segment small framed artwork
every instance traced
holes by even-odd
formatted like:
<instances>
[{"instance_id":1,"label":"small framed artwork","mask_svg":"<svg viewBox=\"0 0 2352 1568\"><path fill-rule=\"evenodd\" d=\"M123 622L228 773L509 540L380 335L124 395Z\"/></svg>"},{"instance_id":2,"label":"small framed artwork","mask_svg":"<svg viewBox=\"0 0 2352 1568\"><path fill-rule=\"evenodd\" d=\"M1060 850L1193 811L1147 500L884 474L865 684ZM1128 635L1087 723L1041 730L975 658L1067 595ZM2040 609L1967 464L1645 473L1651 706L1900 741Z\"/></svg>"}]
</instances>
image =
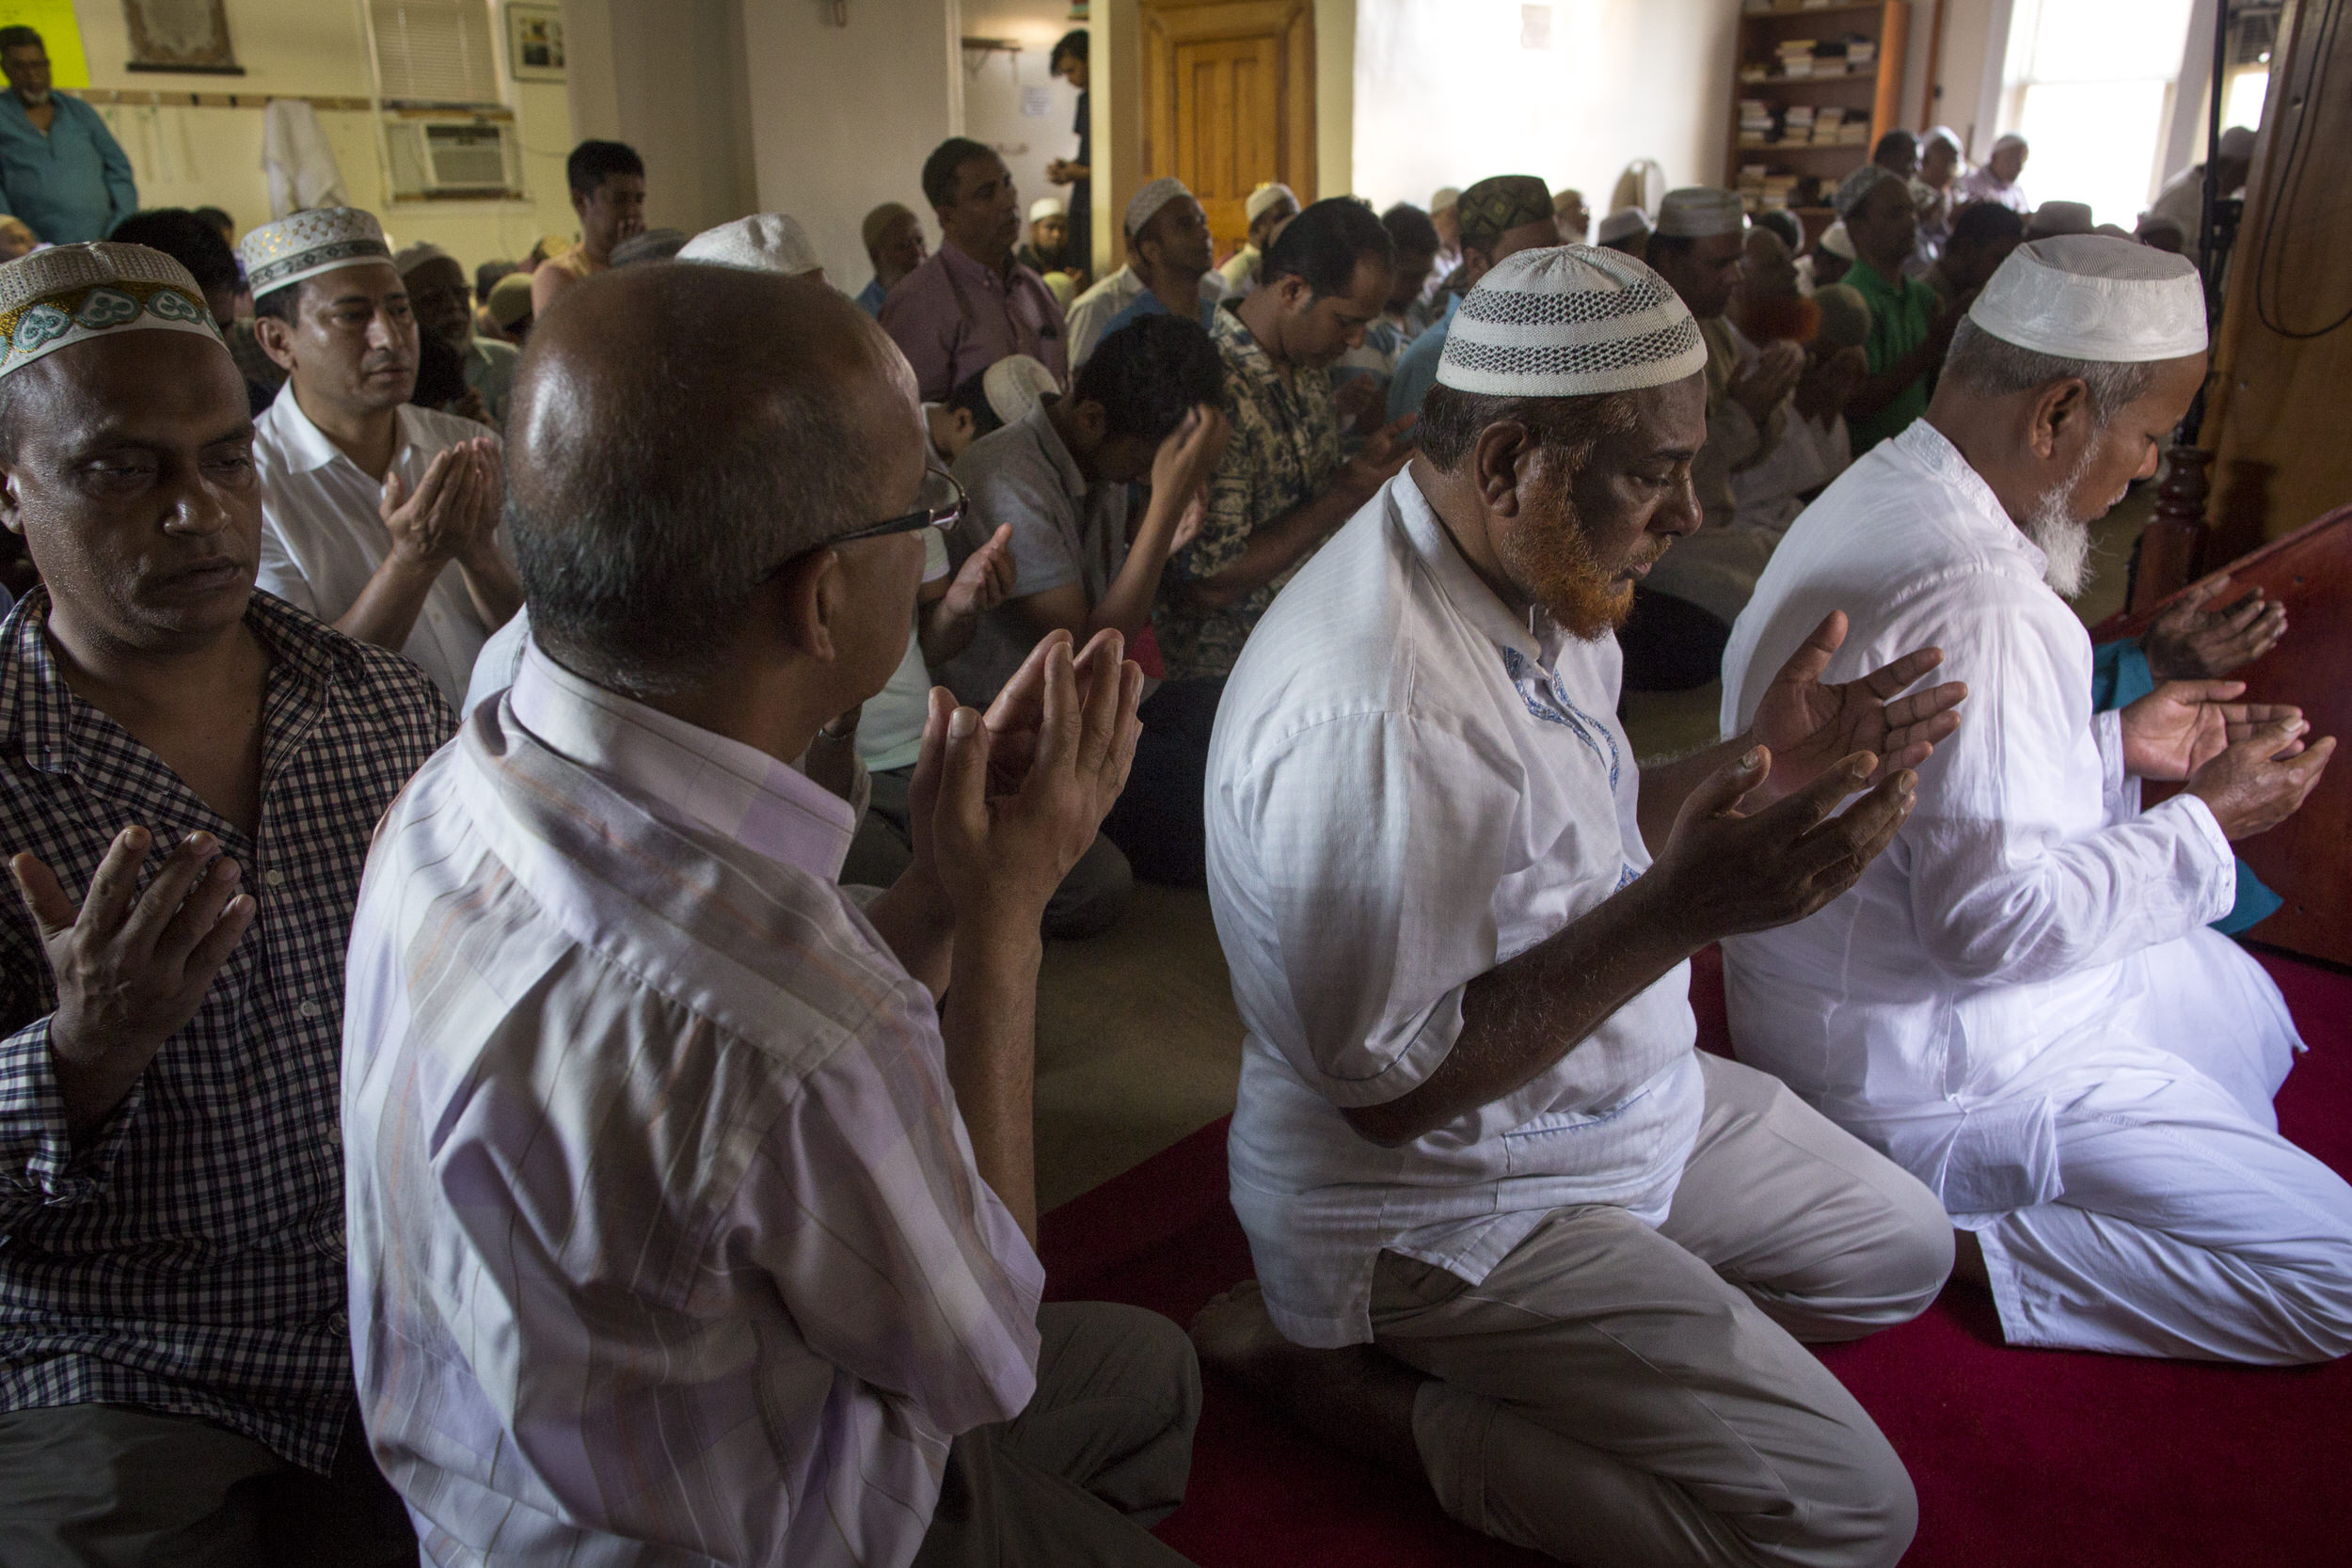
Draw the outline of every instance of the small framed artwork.
<instances>
[{"instance_id":1,"label":"small framed artwork","mask_svg":"<svg viewBox=\"0 0 2352 1568\"><path fill-rule=\"evenodd\" d=\"M505 8L511 75L518 81L562 81L565 75L563 12L560 5L540 0L510 0Z\"/></svg>"},{"instance_id":2,"label":"small framed artwork","mask_svg":"<svg viewBox=\"0 0 2352 1568\"><path fill-rule=\"evenodd\" d=\"M122 0L131 51L124 69L134 71L244 75L234 58L223 0Z\"/></svg>"}]
</instances>

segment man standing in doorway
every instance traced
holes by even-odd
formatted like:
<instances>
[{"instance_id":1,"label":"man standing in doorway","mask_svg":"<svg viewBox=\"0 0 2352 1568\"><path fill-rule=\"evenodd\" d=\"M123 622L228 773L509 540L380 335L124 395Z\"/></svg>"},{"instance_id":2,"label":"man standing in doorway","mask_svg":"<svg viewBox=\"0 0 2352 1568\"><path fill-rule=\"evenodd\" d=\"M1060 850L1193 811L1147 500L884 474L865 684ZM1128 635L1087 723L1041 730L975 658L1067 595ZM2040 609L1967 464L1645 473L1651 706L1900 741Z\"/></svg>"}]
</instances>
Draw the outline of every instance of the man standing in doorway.
<instances>
[{"instance_id":1,"label":"man standing in doorway","mask_svg":"<svg viewBox=\"0 0 2352 1568\"><path fill-rule=\"evenodd\" d=\"M572 284L609 268L613 246L644 230L646 186L644 163L636 150L622 143L592 139L580 142L567 157L566 171L571 203L580 222L580 243L541 263L532 274L532 317L544 316L553 299Z\"/></svg>"},{"instance_id":2,"label":"man standing in doorway","mask_svg":"<svg viewBox=\"0 0 2352 1568\"><path fill-rule=\"evenodd\" d=\"M60 244L104 239L139 206L133 172L127 157L96 111L78 99L52 93L50 63L40 35L29 26L0 27L0 72L5 72L8 91L0 94L0 213L19 216L41 242Z\"/></svg>"},{"instance_id":3,"label":"man standing in doorway","mask_svg":"<svg viewBox=\"0 0 2352 1568\"><path fill-rule=\"evenodd\" d=\"M1067 205L1068 235L1064 251L1065 266L1091 277L1093 271L1090 182L1090 116L1089 35L1084 28L1069 31L1055 46L1050 62L1050 73L1066 81L1078 93L1073 128L1079 141L1075 160L1052 159L1045 175L1050 183L1071 187Z\"/></svg>"},{"instance_id":4,"label":"man standing in doorway","mask_svg":"<svg viewBox=\"0 0 2352 1568\"><path fill-rule=\"evenodd\" d=\"M1046 365L1059 382L1067 375L1064 314L1041 277L1013 258L1021 219L1015 185L1002 159L985 145L964 137L950 137L927 158L922 173L923 191L934 209L943 235L941 247L889 293L878 320L914 367L923 401L944 403L967 377L1013 354L1026 355Z\"/></svg>"}]
</instances>

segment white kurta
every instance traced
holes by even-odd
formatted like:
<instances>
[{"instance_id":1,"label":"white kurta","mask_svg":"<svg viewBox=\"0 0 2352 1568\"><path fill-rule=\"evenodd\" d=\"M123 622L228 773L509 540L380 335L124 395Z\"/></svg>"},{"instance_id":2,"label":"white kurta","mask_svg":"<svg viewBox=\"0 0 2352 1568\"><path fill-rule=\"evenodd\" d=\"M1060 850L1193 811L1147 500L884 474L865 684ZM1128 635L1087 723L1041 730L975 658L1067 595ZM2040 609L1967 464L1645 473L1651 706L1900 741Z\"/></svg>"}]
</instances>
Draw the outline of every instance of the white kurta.
<instances>
[{"instance_id":1,"label":"white kurta","mask_svg":"<svg viewBox=\"0 0 2352 1568\"><path fill-rule=\"evenodd\" d=\"M1724 730L1744 731L1764 688L1823 615L1843 608L1853 624L1825 679L1850 679L1915 647L1935 644L1970 690L1960 730L1923 768L1915 815L1853 890L1804 923L1725 942L1733 1034L1742 1059L1765 1068L1925 1181L1982 1242L2008 1338L2016 1342L2249 1360L2310 1360L2352 1350L2352 1187L2277 1136L2268 1105L2298 1043L2276 988L2237 946L2204 927L2232 905L2233 852L2207 807L2185 794L2146 810L2122 767L2120 715L2091 713L2091 645L2080 621L2042 579L2044 562L1960 452L1924 420L1857 462L1788 531L1736 626L1724 660Z\"/></svg>"},{"instance_id":2,"label":"white kurta","mask_svg":"<svg viewBox=\"0 0 2352 1568\"><path fill-rule=\"evenodd\" d=\"M1552 935L1649 867L1637 822L1638 768L1614 718L1621 657L1613 637L1583 642L1514 616L1458 555L1407 470L1394 478L1299 572L1252 634L1219 703L1205 800L1209 894L1248 1036L1230 1149L1232 1194L1275 1323L1295 1342L1324 1346L1370 1341L1369 1300L1376 1255L1386 1247L1478 1282L1553 1210L1576 1204L1614 1204L1654 1224L1665 1217L1698 1128L1704 1101L1684 964L1635 996L1559 1062L1518 1090L1401 1148L1380 1148L1349 1128L1341 1108L1393 1101L1428 1078L1454 1049L1467 983Z\"/></svg>"},{"instance_id":3,"label":"white kurta","mask_svg":"<svg viewBox=\"0 0 2352 1568\"><path fill-rule=\"evenodd\" d=\"M346 613L391 549L390 537L380 517L381 485L346 455L302 412L290 380L256 421L255 457L261 482L263 516L258 572L259 586L331 624ZM492 628L484 624L453 562L437 578L401 653L423 670L452 705L463 708L473 663ZM398 409L401 441L390 465L412 497L437 453L462 441L493 435L482 424L405 404Z\"/></svg>"}]
</instances>

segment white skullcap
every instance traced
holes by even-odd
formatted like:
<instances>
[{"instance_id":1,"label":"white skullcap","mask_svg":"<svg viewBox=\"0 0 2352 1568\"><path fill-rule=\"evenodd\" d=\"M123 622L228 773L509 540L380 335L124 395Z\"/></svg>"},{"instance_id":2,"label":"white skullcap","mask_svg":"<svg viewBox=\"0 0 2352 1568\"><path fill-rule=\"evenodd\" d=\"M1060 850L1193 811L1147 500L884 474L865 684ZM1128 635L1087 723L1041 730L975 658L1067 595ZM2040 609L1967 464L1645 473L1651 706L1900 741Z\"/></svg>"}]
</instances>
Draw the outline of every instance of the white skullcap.
<instances>
[{"instance_id":1,"label":"white skullcap","mask_svg":"<svg viewBox=\"0 0 2352 1568\"><path fill-rule=\"evenodd\" d=\"M1988 156L1994 155L2012 147L2021 150L2029 150L2026 138L2015 133L2005 133L1996 137Z\"/></svg>"},{"instance_id":2,"label":"white skullcap","mask_svg":"<svg viewBox=\"0 0 2352 1568\"><path fill-rule=\"evenodd\" d=\"M1452 319L1436 378L1437 384L1463 391L1496 396L1556 398L1589 396L1674 383L1704 369L1708 351L1693 317L1672 289L1644 263L1615 250L1571 245L1517 252L1490 269L1461 303Z\"/></svg>"},{"instance_id":3,"label":"white skullcap","mask_svg":"<svg viewBox=\"0 0 2352 1568\"><path fill-rule=\"evenodd\" d=\"M791 215L771 213L755 214L707 230L686 243L676 253L676 261L708 263L797 277L820 270L822 262L802 227Z\"/></svg>"},{"instance_id":4,"label":"white skullcap","mask_svg":"<svg viewBox=\"0 0 2352 1568\"><path fill-rule=\"evenodd\" d=\"M435 261L448 261L455 263L455 258L440 246L429 242L421 242L403 248L393 259L396 269L405 278L419 267Z\"/></svg>"},{"instance_id":5,"label":"white skullcap","mask_svg":"<svg viewBox=\"0 0 2352 1568\"><path fill-rule=\"evenodd\" d=\"M1246 221L1254 223L1259 216L1280 201L1289 200L1295 209L1299 205L1295 194L1287 184L1278 182L1266 182L1258 185L1245 201Z\"/></svg>"},{"instance_id":6,"label":"white skullcap","mask_svg":"<svg viewBox=\"0 0 2352 1568\"><path fill-rule=\"evenodd\" d=\"M1694 186L1671 190L1663 197L1654 232L1662 237L1703 238L1741 232L1745 225L1745 213L1740 198L1729 190L1715 187Z\"/></svg>"},{"instance_id":7,"label":"white skullcap","mask_svg":"<svg viewBox=\"0 0 2352 1568\"><path fill-rule=\"evenodd\" d=\"M1842 217L1829 226L1823 232L1817 243L1817 248L1850 261L1857 260L1857 254Z\"/></svg>"},{"instance_id":8,"label":"white skullcap","mask_svg":"<svg viewBox=\"0 0 2352 1568\"><path fill-rule=\"evenodd\" d=\"M1164 206L1176 199L1192 194L1183 182L1173 177L1161 177L1149 182L1136 193L1126 208L1123 219L1125 235L1134 238Z\"/></svg>"},{"instance_id":9,"label":"white skullcap","mask_svg":"<svg viewBox=\"0 0 2352 1568\"><path fill-rule=\"evenodd\" d=\"M1002 423L1010 424L1026 416L1048 395L1059 393L1060 388L1052 372L1039 360L1025 355L1012 355L992 363L982 374L982 391L989 407Z\"/></svg>"},{"instance_id":10,"label":"white skullcap","mask_svg":"<svg viewBox=\"0 0 2352 1568\"><path fill-rule=\"evenodd\" d=\"M1600 221L1597 230L1597 239L1603 244L1638 235L1646 236L1650 230L1649 220L1644 210L1636 205L1616 209Z\"/></svg>"},{"instance_id":11,"label":"white skullcap","mask_svg":"<svg viewBox=\"0 0 2352 1568\"><path fill-rule=\"evenodd\" d=\"M1947 125L1938 125L1931 128L1921 139L1923 148L1940 142L1948 146L1956 153L1965 150L1957 133Z\"/></svg>"},{"instance_id":12,"label":"white skullcap","mask_svg":"<svg viewBox=\"0 0 2352 1568\"><path fill-rule=\"evenodd\" d=\"M372 214L352 207L302 211L254 229L242 237L237 247L252 293L258 297L316 275L370 261L391 261L391 253L380 225Z\"/></svg>"},{"instance_id":13,"label":"white skullcap","mask_svg":"<svg viewBox=\"0 0 2352 1568\"><path fill-rule=\"evenodd\" d=\"M48 246L0 266L0 376L8 375L62 348L106 334L140 329L196 332L220 341L202 291L183 263L159 251L131 244L94 242Z\"/></svg>"},{"instance_id":14,"label":"white skullcap","mask_svg":"<svg viewBox=\"0 0 2352 1568\"><path fill-rule=\"evenodd\" d=\"M2038 240L2020 245L1993 275L1968 311L1970 322L1993 336L2031 351L2064 358L2111 363L2142 362L2184 357L2204 352L2208 342L2204 291L2199 271L2187 258L2121 239L2089 233Z\"/></svg>"},{"instance_id":15,"label":"white skullcap","mask_svg":"<svg viewBox=\"0 0 2352 1568\"><path fill-rule=\"evenodd\" d=\"M2070 200L2050 200L2040 204L2026 221L2026 229L2036 238L2087 234L2094 230L2092 210L2088 204Z\"/></svg>"},{"instance_id":16,"label":"white skullcap","mask_svg":"<svg viewBox=\"0 0 2352 1568\"><path fill-rule=\"evenodd\" d=\"M1032 224L1047 218L1066 216L1067 210L1062 199L1057 197L1047 196L1039 198L1030 205L1026 219Z\"/></svg>"},{"instance_id":17,"label":"white skullcap","mask_svg":"<svg viewBox=\"0 0 2352 1568\"><path fill-rule=\"evenodd\" d=\"M1445 186L1438 189L1432 196L1429 212L1434 215L1455 206L1458 202L1462 193L1458 187Z\"/></svg>"},{"instance_id":18,"label":"white skullcap","mask_svg":"<svg viewBox=\"0 0 2352 1568\"><path fill-rule=\"evenodd\" d=\"M2217 144L2217 154L2220 158L2235 160L2251 160L2255 148L2255 136L2252 131L2243 126L2233 126L2223 131Z\"/></svg>"}]
</instances>

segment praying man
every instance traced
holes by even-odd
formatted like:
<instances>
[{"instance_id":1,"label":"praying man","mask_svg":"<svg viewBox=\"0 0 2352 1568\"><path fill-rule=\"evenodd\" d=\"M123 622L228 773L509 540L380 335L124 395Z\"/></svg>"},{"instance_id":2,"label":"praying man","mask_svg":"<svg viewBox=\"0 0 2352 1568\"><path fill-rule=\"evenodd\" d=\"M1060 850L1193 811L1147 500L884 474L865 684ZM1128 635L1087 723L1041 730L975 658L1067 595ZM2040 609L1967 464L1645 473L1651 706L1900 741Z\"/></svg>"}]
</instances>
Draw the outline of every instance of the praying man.
<instances>
[{"instance_id":1,"label":"praying man","mask_svg":"<svg viewBox=\"0 0 2352 1568\"><path fill-rule=\"evenodd\" d=\"M1211 901L1248 1037L1230 1147L1232 1190L1260 1281L1212 1303L1193 1327L1203 1360L1240 1377L1332 1441L1425 1479L1448 1512L1474 1528L1593 1568L1628 1564L1894 1564L1913 1538L1916 1503L1903 1465L1863 1410L1801 1341L1852 1338L1917 1314L1948 1273L1949 1229L1927 1190L1764 1075L1695 1051L1687 958L1723 934L1797 919L1846 889L1907 816L1912 769L1958 724L1959 689L1943 685L1890 702L1938 662L1924 649L1837 688L1816 680L1840 633L1834 616L1792 657L1748 735L1645 772L1617 725L1618 625L1647 565L1701 522L1690 468L1707 435L1707 348L1690 311L1645 264L1611 250L1556 245L1494 266L1456 310L1415 456L1291 582L1241 653L1215 728L1207 797Z\"/></svg>"},{"instance_id":2,"label":"praying man","mask_svg":"<svg viewBox=\"0 0 2352 1568\"><path fill-rule=\"evenodd\" d=\"M2203 288L2190 261L2123 240L2088 234L2031 242L2010 255L1968 309L1927 417L1849 469L1794 525L1765 573L1724 657L1724 726L1742 732L1773 699L1772 675L1830 606L1857 615L1830 673L1865 668L1883 651L1933 643L1970 689L1968 722L1922 767L1917 811L1851 891L1805 922L1725 942L1732 1030L1741 1060L1767 1069L1935 1191L1958 1229L1961 1276L1989 1285L2009 1343L2267 1364L2322 1361L2352 1352L2352 1186L2279 1135L2271 1102L2300 1044L2277 990L2251 958L2206 926L2230 911L2238 887L2231 846L2295 812L2326 766L2333 742L2309 739L2296 709L2240 705L2235 682L2168 681L2126 707L2094 714L2090 640L2066 602L2084 578L2090 524L2157 467L2158 451L2201 384L2207 365ZM2185 782L2182 794L2143 807L2141 780Z\"/></svg>"}]
</instances>

